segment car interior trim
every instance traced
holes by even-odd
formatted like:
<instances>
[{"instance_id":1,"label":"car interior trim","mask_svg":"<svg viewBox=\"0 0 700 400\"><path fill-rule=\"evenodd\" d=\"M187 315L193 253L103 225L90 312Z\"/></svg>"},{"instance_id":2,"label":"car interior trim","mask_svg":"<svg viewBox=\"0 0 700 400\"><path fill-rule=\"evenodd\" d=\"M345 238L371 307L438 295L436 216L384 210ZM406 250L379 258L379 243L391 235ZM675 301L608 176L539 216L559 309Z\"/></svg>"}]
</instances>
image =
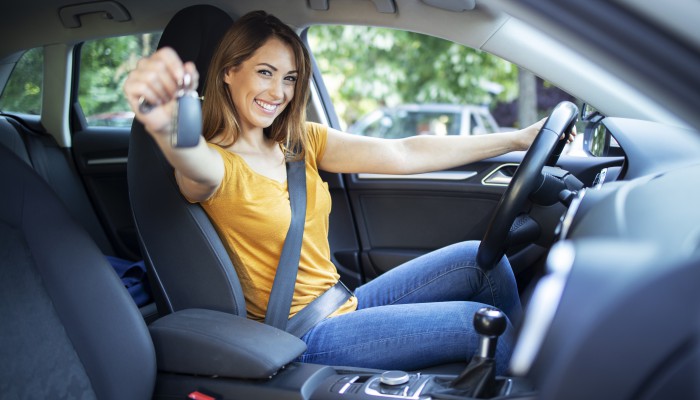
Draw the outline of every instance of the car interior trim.
<instances>
[{"instance_id":1,"label":"car interior trim","mask_svg":"<svg viewBox=\"0 0 700 400\"><path fill-rule=\"evenodd\" d=\"M586 189L582 188L571 201L571 203L569 207L564 215L561 220L561 224L559 228L559 237L562 239L566 239L571 227L577 212L586 193Z\"/></svg>"},{"instance_id":2,"label":"car interior trim","mask_svg":"<svg viewBox=\"0 0 700 400\"><path fill-rule=\"evenodd\" d=\"M91 159L87 160L87 165L91 166L96 165L101 165L122 164L126 164L128 161L128 157L112 157L108 158L101 158Z\"/></svg>"},{"instance_id":3,"label":"car interior trim","mask_svg":"<svg viewBox=\"0 0 700 400\"><path fill-rule=\"evenodd\" d=\"M358 174L358 179L363 180L384 180L388 179L395 180L393 179L406 180L441 180L456 181L469 179L478 173L474 171L444 171L440 172L436 172L417 174L404 175L388 174L376 174L364 173Z\"/></svg>"},{"instance_id":4,"label":"car interior trim","mask_svg":"<svg viewBox=\"0 0 700 400\"><path fill-rule=\"evenodd\" d=\"M42 106L41 123L46 129L46 131L52 133L61 147L72 147L72 138L69 123L64 116L68 114L71 85L72 80L73 46L69 46L64 44L55 44L44 47L44 65L52 65L51 73L44 76L43 87L44 94L42 100Z\"/></svg>"},{"instance_id":5,"label":"car interior trim","mask_svg":"<svg viewBox=\"0 0 700 400\"><path fill-rule=\"evenodd\" d=\"M514 375L524 376L528 373L543 343L545 337L554 318L564 290L568 276L575 259L575 250L572 243L564 241L553 244L547 259L548 274L543 277L537 284L533 292L527 311L528 318L524 320L521 332L513 352L510 363L510 368Z\"/></svg>"},{"instance_id":6,"label":"car interior trim","mask_svg":"<svg viewBox=\"0 0 700 400\"><path fill-rule=\"evenodd\" d=\"M499 166L482 179L482 184L492 186L508 186L513 176L513 173L505 170L506 168L511 169L516 168L520 165L517 163L506 163Z\"/></svg>"},{"instance_id":7,"label":"car interior trim","mask_svg":"<svg viewBox=\"0 0 700 400\"><path fill-rule=\"evenodd\" d=\"M102 14L105 19L112 20L116 22L123 22L131 20L129 13L121 4L115 1L99 1L101 2L84 3L62 7L59 11L59 16L64 27L69 28L79 28L82 26L81 17L88 14Z\"/></svg>"}]
</instances>

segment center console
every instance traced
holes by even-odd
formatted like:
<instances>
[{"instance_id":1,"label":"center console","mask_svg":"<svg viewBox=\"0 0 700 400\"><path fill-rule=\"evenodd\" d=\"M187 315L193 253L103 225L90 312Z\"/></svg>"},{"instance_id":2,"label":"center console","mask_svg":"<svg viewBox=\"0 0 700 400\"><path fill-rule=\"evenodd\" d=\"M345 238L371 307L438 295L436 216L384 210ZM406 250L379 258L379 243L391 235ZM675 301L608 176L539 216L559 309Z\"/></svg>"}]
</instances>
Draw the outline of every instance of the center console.
<instances>
[{"instance_id":1,"label":"center console","mask_svg":"<svg viewBox=\"0 0 700 400\"><path fill-rule=\"evenodd\" d=\"M151 332L162 354L180 354L177 360L164 359L159 362L161 370L157 379L153 399L191 398L196 399L298 399L321 400L446 399L535 398L534 389L523 379L496 376L494 355L498 339L506 327L506 318L500 310L484 308L475 313L474 326L480 337L480 344L476 353L461 374L448 373L389 371L358 368L343 368L284 361L295 358L300 351L294 347L299 345L295 337L275 338L273 342L280 345L273 351L251 357L247 352L230 345L218 348L218 354L226 353L224 357L202 357L201 354L212 354L211 349L202 353L184 350L201 347L203 343L210 343L212 335L219 337L221 343L231 331L251 322L244 319L228 318L230 326L221 326L221 333L211 328L220 317L209 311L180 312L178 316L151 326ZM193 322L209 316L212 320L207 325L207 331L193 336ZM274 334L268 326L255 323L257 339ZM179 364L185 364L191 369L196 367L196 372L177 370ZM233 378L210 372L219 371L227 369ZM277 363L287 364L280 370L266 368ZM216 364L220 359L226 360L227 368ZM173 332L184 332L173 337ZM178 346L185 349L176 351ZM233 358L238 363L230 363Z\"/></svg>"},{"instance_id":2,"label":"center console","mask_svg":"<svg viewBox=\"0 0 700 400\"><path fill-rule=\"evenodd\" d=\"M527 393L535 395L533 389L525 381L495 376L495 352L498 339L506 329L506 318L500 310L486 307L479 310L474 317L474 326L480 337L480 347L460 376L424 374L419 372L409 373L402 371L388 371L364 374L347 371L325 379L314 392L313 398L321 400L331 399L473 399L506 398L510 396L527 397Z\"/></svg>"},{"instance_id":3,"label":"center console","mask_svg":"<svg viewBox=\"0 0 700 400\"><path fill-rule=\"evenodd\" d=\"M319 400L344 399L350 400L359 399L457 399L492 398L504 399L512 396L521 399L527 399L529 393L534 399L534 390L527 382L518 379L502 377L496 379L497 390L490 397L472 397L467 390L455 389L449 385L456 377L452 375L437 375L396 371L379 372L374 374L362 373L352 373L348 371L341 371L336 375L327 377L316 389L310 398ZM403 376L406 381L402 383L387 383L386 375L395 376Z\"/></svg>"}]
</instances>

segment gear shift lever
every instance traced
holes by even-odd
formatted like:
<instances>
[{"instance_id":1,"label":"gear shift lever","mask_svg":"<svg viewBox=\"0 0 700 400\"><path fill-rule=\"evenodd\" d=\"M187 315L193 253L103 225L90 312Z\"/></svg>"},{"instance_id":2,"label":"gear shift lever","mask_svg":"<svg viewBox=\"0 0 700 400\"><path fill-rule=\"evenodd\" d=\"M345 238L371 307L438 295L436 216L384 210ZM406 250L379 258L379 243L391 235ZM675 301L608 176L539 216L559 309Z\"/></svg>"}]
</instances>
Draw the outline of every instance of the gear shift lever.
<instances>
[{"instance_id":1,"label":"gear shift lever","mask_svg":"<svg viewBox=\"0 0 700 400\"><path fill-rule=\"evenodd\" d=\"M478 357L494 359L498 338L505 332L506 326L506 319L504 314L499 310L492 308L485 307L480 309L475 313L474 320L474 325L475 329L480 335L480 344L478 353Z\"/></svg>"},{"instance_id":2,"label":"gear shift lever","mask_svg":"<svg viewBox=\"0 0 700 400\"><path fill-rule=\"evenodd\" d=\"M462 391L470 397L481 398L487 398L496 395L498 387L495 377L495 355L498 337L504 333L507 324L505 315L501 311L494 308L485 307L478 310L474 316L474 328L480 335L480 343L479 348L464 371L449 385L452 389L456 389Z\"/></svg>"}]
</instances>

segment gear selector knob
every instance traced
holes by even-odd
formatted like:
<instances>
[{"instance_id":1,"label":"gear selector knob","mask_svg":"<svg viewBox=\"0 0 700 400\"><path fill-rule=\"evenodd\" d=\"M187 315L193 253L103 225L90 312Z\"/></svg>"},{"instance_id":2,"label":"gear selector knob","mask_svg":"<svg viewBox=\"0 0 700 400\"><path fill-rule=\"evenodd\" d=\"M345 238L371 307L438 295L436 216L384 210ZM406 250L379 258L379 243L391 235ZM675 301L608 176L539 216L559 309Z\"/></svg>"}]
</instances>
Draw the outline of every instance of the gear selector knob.
<instances>
[{"instance_id":1,"label":"gear selector knob","mask_svg":"<svg viewBox=\"0 0 700 400\"><path fill-rule=\"evenodd\" d=\"M506 318L503 312L497 309L488 307L480 308L475 314L473 322L475 329L481 336L480 346L478 356L485 358L494 358L495 354L498 337L504 333L507 325Z\"/></svg>"}]
</instances>

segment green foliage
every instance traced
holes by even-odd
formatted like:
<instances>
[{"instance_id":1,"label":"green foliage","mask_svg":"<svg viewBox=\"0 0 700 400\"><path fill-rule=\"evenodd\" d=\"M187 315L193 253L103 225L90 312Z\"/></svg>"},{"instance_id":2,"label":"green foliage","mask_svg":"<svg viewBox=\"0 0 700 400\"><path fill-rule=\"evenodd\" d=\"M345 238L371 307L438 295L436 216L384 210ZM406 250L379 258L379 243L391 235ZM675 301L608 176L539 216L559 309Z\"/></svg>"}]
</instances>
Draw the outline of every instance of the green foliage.
<instances>
[{"instance_id":1,"label":"green foliage","mask_svg":"<svg viewBox=\"0 0 700 400\"><path fill-rule=\"evenodd\" d=\"M129 107L123 95L122 89L124 81L139 59L152 53L156 48L160 34L147 34L101 39L87 42L81 47L79 92L78 96L84 115L89 116L104 113L127 111ZM43 72L43 48L35 48L26 52L18 62L0 98L0 110L26 113L38 115L41 111Z\"/></svg>"},{"instance_id":2,"label":"green foliage","mask_svg":"<svg viewBox=\"0 0 700 400\"><path fill-rule=\"evenodd\" d=\"M159 37L156 33L139 35L116 37L91 41L84 44L81 49L81 60L79 90L78 96L84 115L89 116L102 113L130 110L123 94L122 87L129 72L135 67L137 62L141 57L151 54L156 47Z\"/></svg>"},{"instance_id":3,"label":"green foliage","mask_svg":"<svg viewBox=\"0 0 700 400\"><path fill-rule=\"evenodd\" d=\"M43 48L34 48L24 53L16 65L4 90L0 98L0 110L7 112L17 112L38 115L41 113L41 109L43 78Z\"/></svg>"},{"instance_id":4,"label":"green foliage","mask_svg":"<svg viewBox=\"0 0 700 400\"><path fill-rule=\"evenodd\" d=\"M350 26L315 26L309 29L309 42L339 116L349 125L366 113L382 106L392 106L403 103L422 103L489 104L496 99L510 101L517 92L517 68L498 57L445 40L412 32L370 27ZM497 93L488 89L498 87Z\"/></svg>"}]
</instances>

